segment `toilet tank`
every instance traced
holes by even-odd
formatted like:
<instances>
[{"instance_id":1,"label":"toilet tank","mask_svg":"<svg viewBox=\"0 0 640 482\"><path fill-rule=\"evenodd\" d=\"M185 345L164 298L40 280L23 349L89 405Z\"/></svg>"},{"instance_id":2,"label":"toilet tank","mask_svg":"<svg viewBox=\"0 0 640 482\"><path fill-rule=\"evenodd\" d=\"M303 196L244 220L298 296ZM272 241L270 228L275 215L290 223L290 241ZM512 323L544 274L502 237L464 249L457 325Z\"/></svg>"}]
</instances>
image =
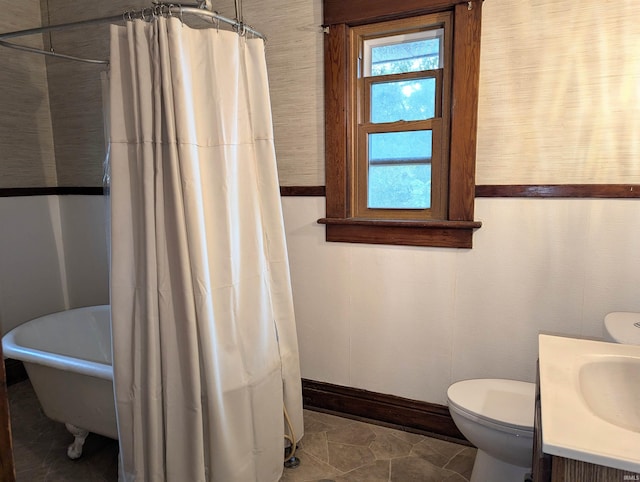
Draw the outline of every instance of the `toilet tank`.
<instances>
[{"instance_id":1,"label":"toilet tank","mask_svg":"<svg viewBox=\"0 0 640 482\"><path fill-rule=\"evenodd\" d=\"M640 313L634 312L613 312L606 315L604 320L605 330L605 340L611 342L625 344L640 345Z\"/></svg>"}]
</instances>

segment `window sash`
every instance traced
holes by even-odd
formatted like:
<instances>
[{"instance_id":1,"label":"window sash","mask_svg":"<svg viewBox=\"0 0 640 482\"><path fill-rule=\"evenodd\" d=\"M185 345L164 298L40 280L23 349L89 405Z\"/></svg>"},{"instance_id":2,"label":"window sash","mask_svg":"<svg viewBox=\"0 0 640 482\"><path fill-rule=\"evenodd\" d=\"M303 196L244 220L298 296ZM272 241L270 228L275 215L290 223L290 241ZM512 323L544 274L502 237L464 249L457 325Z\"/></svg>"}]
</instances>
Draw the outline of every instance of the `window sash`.
<instances>
[{"instance_id":1,"label":"window sash","mask_svg":"<svg viewBox=\"0 0 640 482\"><path fill-rule=\"evenodd\" d=\"M359 59L359 63L351 62L350 72L352 89L351 146L351 173L350 180L351 217L358 219L411 220L446 220L448 216L448 193L449 149L448 145L450 97L444 86L451 82L452 57L452 14L447 12L388 22L382 28L380 24L367 25L353 28L350 33L352 59ZM430 207L425 209L383 208L368 208L368 135L375 133L412 131L415 130L432 130L431 187ZM441 64L443 68L432 70L367 77L363 76L363 57L364 41L388 36L427 30L433 31L437 29L445 29L441 36ZM388 123L371 123L371 85L379 82L415 79L419 78L436 78L436 93L435 118L413 121L399 121Z\"/></svg>"},{"instance_id":2,"label":"window sash","mask_svg":"<svg viewBox=\"0 0 640 482\"><path fill-rule=\"evenodd\" d=\"M361 106L363 113L359 121L360 124L370 123L371 115L371 93L373 84L412 80L415 79L427 79L434 78L436 82L435 95L435 113L434 117L438 118L442 117L443 89L443 73L444 69L438 69L436 70L422 71L371 77L365 77L359 80L362 85L360 91L362 98Z\"/></svg>"},{"instance_id":3,"label":"window sash","mask_svg":"<svg viewBox=\"0 0 640 482\"><path fill-rule=\"evenodd\" d=\"M416 31L404 31L401 33L392 32L386 35L377 36L373 38L367 38L363 40L362 57L363 62L362 77L368 77L372 76L373 65L372 54L372 50L377 47L426 40L440 39L438 56L440 61L438 67L442 68L444 60L444 29L441 27L434 27L430 26ZM391 43L391 39L397 40Z\"/></svg>"},{"instance_id":4,"label":"window sash","mask_svg":"<svg viewBox=\"0 0 640 482\"><path fill-rule=\"evenodd\" d=\"M447 163L443 156L442 119L430 119L421 121L400 122L381 124L366 124L358 127L358 137L357 156L355 169L356 177L354 184L354 218L411 220L428 219L446 219L446 202L442 202L448 180L447 171ZM416 131L419 130L432 130L431 181L431 196L430 207L425 209L381 208L368 208L368 185L369 165L368 144L369 134Z\"/></svg>"}]
</instances>

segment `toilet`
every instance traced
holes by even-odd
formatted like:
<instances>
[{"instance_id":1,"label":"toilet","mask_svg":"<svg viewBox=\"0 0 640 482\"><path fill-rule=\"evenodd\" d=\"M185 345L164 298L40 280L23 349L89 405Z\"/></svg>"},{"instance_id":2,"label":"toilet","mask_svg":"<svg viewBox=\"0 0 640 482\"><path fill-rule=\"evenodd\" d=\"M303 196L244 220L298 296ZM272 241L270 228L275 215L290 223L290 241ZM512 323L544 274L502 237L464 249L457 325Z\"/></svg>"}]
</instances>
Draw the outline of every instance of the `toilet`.
<instances>
[{"instance_id":1,"label":"toilet","mask_svg":"<svg viewBox=\"0 0 640 482\"><path fill-rule=\"evenodd\" d=\"M456 382L450 386L447 393L449 410L456 425L462 434L478 448L470 482L522 482L531 471L533 444L533 431L535 384L521 381L502 379L472 379ZM604 333L606 341L617 343L640 345L640 313L630 312L613 312L606 315L604 322Z\"/></svg>"},{"instance_id":2,"label":"toilet","mask_svg":"<svg viewBox=\"0 0 640 482\"><path fill-rule=\"evenodd\" d=\"M640 345L640 313L632 312L613 312L606 315L604 324L605 332L605 341L624 344Z\"/></svg>"},{"instance_id":3,"label":"toilet","mask_svg":"<svg viewBox=\"0 0 640 482\"><path fill-rule=\"evenodd\" d=\"M456 382L450 386L447 393L449 409L454 422L462 434L478 448L470 482L522 482L531 471L533 444L533 432L535 384L521 381L502 379L472 379Z\"/></svg>"}]
</instances>

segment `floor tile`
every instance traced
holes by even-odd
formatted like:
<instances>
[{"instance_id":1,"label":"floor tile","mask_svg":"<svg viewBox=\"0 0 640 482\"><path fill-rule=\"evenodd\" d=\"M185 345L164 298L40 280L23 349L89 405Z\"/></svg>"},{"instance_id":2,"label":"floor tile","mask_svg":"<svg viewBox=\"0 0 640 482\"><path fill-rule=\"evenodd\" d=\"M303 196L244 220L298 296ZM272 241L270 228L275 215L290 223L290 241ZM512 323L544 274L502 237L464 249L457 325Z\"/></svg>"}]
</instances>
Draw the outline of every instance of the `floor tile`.
<instances>
[{"instance_id":1,"label":"floor tile","mask_svg":"<svg viewBox=\"0 0 640 482\"><path fill-rule=\"evenodd\" d=\"M475 459L476 449L466 448L454 456L444 467L457 473L467 479L471 477L473 466Z\"/></svg>"},{"instance_id":2,"label":"floor tile","mask_svg":"<svg viewBox=\"0 0 640 482\"><path fill-rule=\"evenodd\" d=\"M305 433L296 454L301 464L295 468L285 468L280 482L468 482L476 452L473 448L400 430L365 423L324 413L304 410ZM95 434L90 434L84 447L83 456L74 462L66 457L66 447L73 439L62 424L50 420L44 414L29 382L25 381L9 387L9 392L15 462L18 482L117 482L118 442Z\"/></svg>"},{"instance_id":3,"label":"floor tile","mask_svg":"<svg viewBox=\"0 0 640 482\"><path fill-rule=\"evenodd\" d=\"M421 457L413 456L405 457L391 460L391 471L390 482L442 482L453 475L455 473L436 466Z\"/></svg>"},{"instance_id":4,"label":"floor tile","mask_svg":"<svg viewBox=\"0 0 640 482\"><path fill-rule=\"evenodd\" d=\"M342 476L336 478L334 482L388 482L390 475L390 460L378 460L374 462L349 472Z\"/></svg>"},{"instance_id":5,"label":"floor tile","mask_svg":"<svg viewBox=\"0 0 640 482\"><path fill-rule=\"evenodd\" d=\"M306 433L303 440L300 444L304 450L304 452L309 454L321 461L328 463L329 459L328 447L327 432L318 432L314 433Z\"/></svg>"},{"instance_id":6,"label":"floor tile","mask_svg":"<svg viewBox=\"0 0 640 482\"><path fill-rule=\"evenodd\" d=\"M300 465L294 468L284 470L281 482L313 482L324 479L334 480L334 477L341 474L337 469L305 452L305 450L301 450L296 456L300 459Z\"/></svg>"},{"instance_id":7,"label":"floor tile","mask_svg":"<svg viewBox=\"0 0 640 482\"><path fill-rule=\"evenodd\" d=\"M370 443L369 447L372 451L377 459L382 460L395 458L409 455L414 445L397 437L391 433L382 433L377 436L375 440Z\"/></svg>"},{"instance_id":8,"label":"floor tile","mask_svg":"<svg viewBox=\"0 0 640 482\"><path fill-rule=\"evenodd\" d=\"M349 445L329 442L329 464L334 467L343 472L348 472L360 467L370 464L376 460L375 456L369 447L360 445Z\"/></svg>"},{"instance_id":9,"label":"floor tile","mask_svg":"<svg viewBox=\"0 0 640 482\"><path fill-rule=\"evenodd\" d=\"M420 457L439 467L443 467L466 447L437 439L426 438L413 446L411 453Z\"/></svg>"},{"instance_id":10,"label":"floor tile","mask_svg":"<svg viewBox=\"0 0 640 482\"><path fill-rule=\"evenodd\" d=\"M357 423L346 425L326 432L328 442L333 443L337 443L351 445L359 445L366 446L370 443L376 440L376 435L369 425L358 422Z\"/></svg>"}]
</instances>

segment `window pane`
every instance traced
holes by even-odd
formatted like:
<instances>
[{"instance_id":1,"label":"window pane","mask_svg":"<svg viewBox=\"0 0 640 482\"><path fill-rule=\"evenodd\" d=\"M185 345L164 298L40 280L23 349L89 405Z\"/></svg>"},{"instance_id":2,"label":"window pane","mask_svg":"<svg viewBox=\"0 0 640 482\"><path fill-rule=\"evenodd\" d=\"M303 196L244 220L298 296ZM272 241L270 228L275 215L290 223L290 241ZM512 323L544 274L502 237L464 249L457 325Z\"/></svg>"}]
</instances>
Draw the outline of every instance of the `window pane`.
<instances>
[{"instance_id":1,"label":"window pane","mask_svg":"<svg viewBox=\"0 0 640 482\"><path fill-rule=\"evenodd\" d=\"M429 119L435 117L435 92L436 82L435 78L424 78L407 81L402 81L375 83L371 85L371 95L370 106L372 123L378 123L391 122L403 120L408 121Z\"/></svg>"},{"instance_id":2,"label":"window pane","mask_svg":"<svg viewBox=\"0 0 640 482\"><path fill-rule=\"evenodd\" d=\"M401 41L378 46L372 46L371 51L371 76L385 75L399 73L412 72L441 68L440 59L441 37L435 37L430 39L406 42Z\"/></svg>"},{"instance_id":3,"label":"window pane","mask_svg":"<svg viewBox=\"0 0 640 482\"><path fill-rule=\"evenodd\" d=\"M369 164L412 163L425 163L430 161L432 153L432 130L418 130L414 131L393 132L369 134L368 139L369 144L368 154Z\"/></svg>"},{"instance_id":4,"label":"window pane","mask_svg":"<svg viewBox=\"0 0 640 482\"><path fill-rule=\"evenodd\" d=\"M432 138L432 131L428 130L369 134L368 139L368 181L367 185L368 195L367 204L369 208L386 208L425 209L430 207Z\"/></svg>"},{"instance_id":5,"label":"window pane","mask_svg":"<svg viewBox=\"0 0 640 482\"><path fill-rule=\"evenodd\" d=\"M431 188L431 163L422 165L385 165L377 166L373 165L369 167L368 192L368 208L391 209L395 208L414 209L425 209L430 208Z\"/></svg>"}]
</instances>

